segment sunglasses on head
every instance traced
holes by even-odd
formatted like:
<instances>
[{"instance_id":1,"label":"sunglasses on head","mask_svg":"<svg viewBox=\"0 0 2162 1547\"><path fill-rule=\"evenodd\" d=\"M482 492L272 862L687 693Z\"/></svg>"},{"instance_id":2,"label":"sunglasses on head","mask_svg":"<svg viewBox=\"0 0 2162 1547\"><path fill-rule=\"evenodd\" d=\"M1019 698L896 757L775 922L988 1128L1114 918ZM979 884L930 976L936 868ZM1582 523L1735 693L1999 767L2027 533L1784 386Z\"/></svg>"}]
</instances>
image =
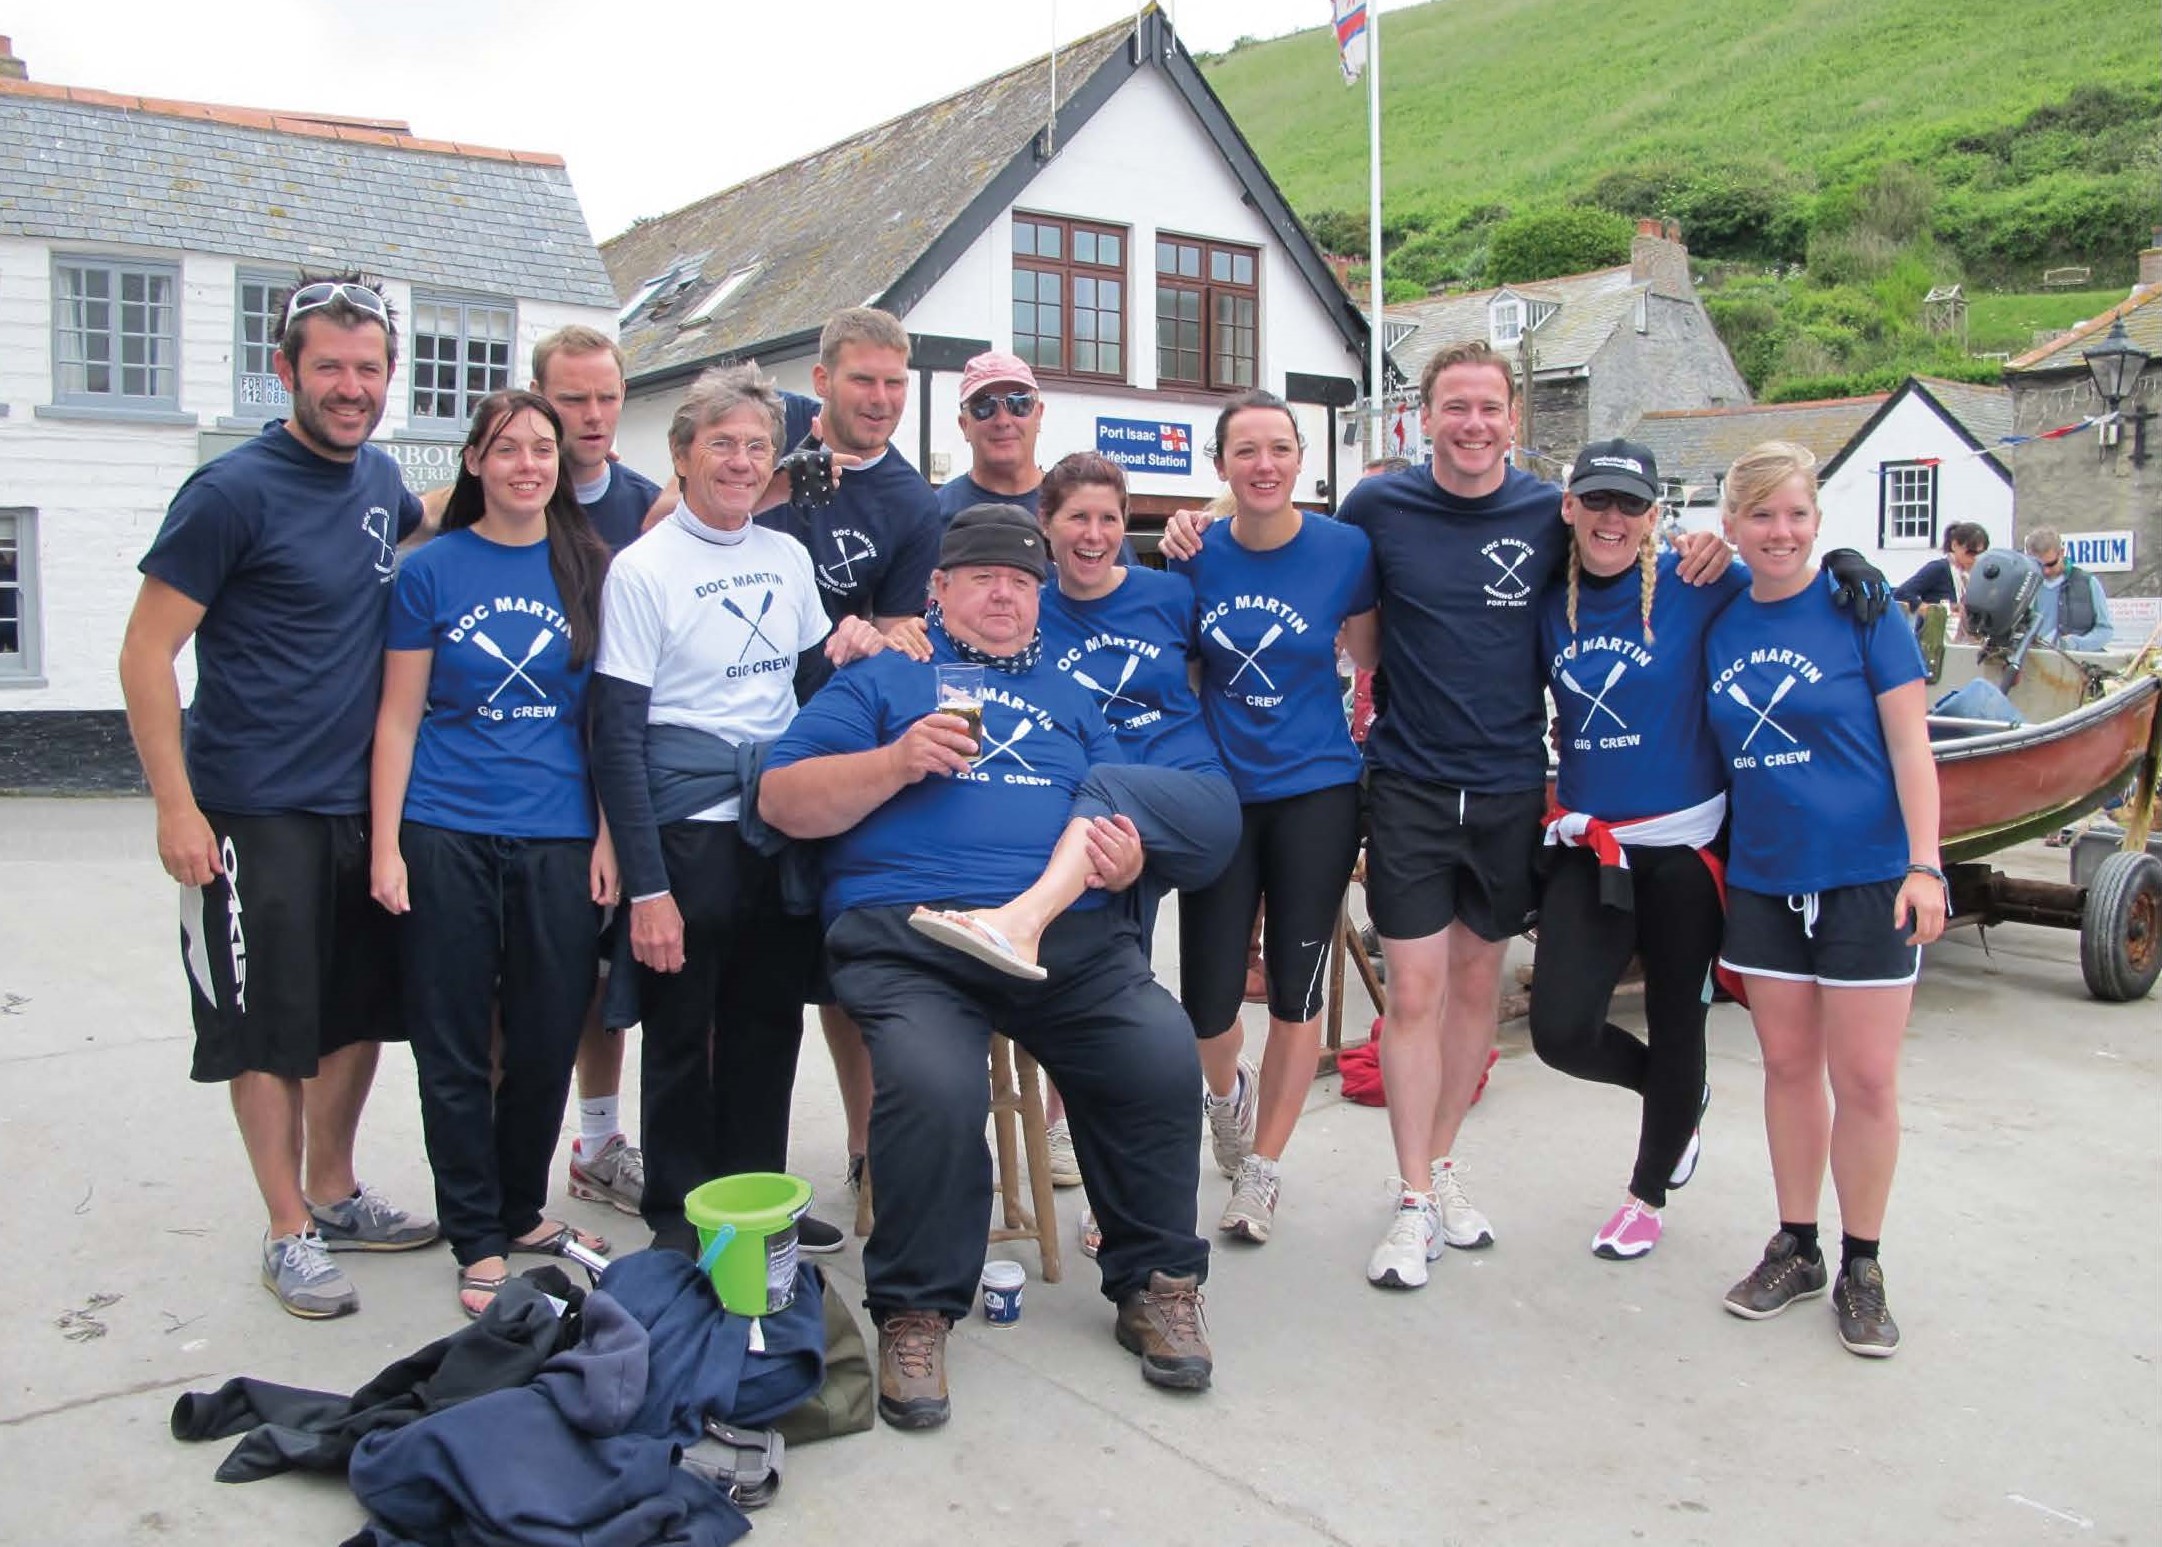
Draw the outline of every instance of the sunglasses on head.
<instances>
[{"instance_id":1,"label":"sunglasses on head","mask_svg":"<svg viewBox=\"0 0 2162 1547\"><path fill-rule=\"evenodd\" d=\"M1003 394L984 394L973 398L965 405L969 415L978 422L987 422L994 418L1001 405L1015 419L1028 418L1033 412L1037 402L1036 394L1026 391L1015 391Z\"/></svg>"},{"instance_id":2,"label":"sunglasses on head","mask_svg":"<svg viewBox=\"0 0 2162 1547\"><path fill-rule=\"evenodd\" d=\"M303 286L295 290L289 299L285 316L288 325L296 318L311 311L329 306L341 300L351 307L389 326L387 303L377 292L365 285L346 282L320 282Z\"/></svg>"},{"instance_id":3,"label":"sunglasses on head","mask_svg":"<svg viewBox=\"0 0 2162 1547\"><path fill-rule=\"evenodd\" d=\"M1599 490L1576 495L1578 503L1588 511L1603 512L1611 508L1628 517L1641 516L1651 509L1653 502L1642 497L1617 491Z\"/></svg>"}]
</instances>

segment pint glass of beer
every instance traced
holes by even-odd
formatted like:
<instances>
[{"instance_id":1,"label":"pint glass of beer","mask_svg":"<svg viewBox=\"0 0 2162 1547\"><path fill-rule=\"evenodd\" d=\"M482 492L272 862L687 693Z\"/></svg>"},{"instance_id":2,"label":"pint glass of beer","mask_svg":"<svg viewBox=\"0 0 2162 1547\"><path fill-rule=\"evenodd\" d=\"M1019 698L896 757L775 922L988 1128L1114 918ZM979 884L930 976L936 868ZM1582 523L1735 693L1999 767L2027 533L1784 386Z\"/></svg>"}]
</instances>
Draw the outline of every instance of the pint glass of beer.
<instances>
[{"instance_id":1,"label":"pint glass of beer","mask_svg":"<svg viewBox=\"0 0 2162 1547\"><path fill-rule=\"evenodd\" d=\"M936 666L937 682L937 712L958 716L967 721L969 738L980 748L982 740L982 698L985 668L978 664L944 663Z\"/></svg>"}]
</instances>

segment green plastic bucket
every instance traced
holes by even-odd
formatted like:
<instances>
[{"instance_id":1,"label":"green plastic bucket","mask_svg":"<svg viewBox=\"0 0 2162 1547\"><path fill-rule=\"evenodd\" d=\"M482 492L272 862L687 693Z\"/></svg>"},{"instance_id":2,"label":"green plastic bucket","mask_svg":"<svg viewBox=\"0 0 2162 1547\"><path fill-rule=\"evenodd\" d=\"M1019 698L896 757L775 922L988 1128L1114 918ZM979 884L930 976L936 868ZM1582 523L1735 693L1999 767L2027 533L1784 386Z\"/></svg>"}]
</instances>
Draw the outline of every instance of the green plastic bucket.
<instances>
[{"instance_id":1,"label":"green plastic bucket","mask_svg":"<svg viewBox=\"0 0 2162 1547\"><path fill-rule=\"evenodd\" d=\"M798 1251L797 1222L811 1206L812 1188L807 1181L782 1173L744 1173L712 1180L691 1191L684 1200L685 1217L698 1233L700 1246L699 1267L708 1275L725 1310L752 1317L774 1314L788 1306L794 1295Z\"/></svg>"}]
</instances>

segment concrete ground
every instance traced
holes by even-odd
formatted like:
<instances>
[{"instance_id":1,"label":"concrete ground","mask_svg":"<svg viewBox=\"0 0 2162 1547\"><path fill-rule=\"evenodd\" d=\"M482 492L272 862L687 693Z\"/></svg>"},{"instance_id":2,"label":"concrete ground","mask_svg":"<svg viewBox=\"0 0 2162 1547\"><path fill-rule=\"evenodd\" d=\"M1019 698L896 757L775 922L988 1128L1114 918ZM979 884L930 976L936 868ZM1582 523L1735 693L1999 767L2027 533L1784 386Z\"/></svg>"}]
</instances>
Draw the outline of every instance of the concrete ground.
<instances>
[{"instance_id":1,"label":"concrete ground","mask_svg":"<svg viewBox=\"0 0 2162 1547\"><path fill-rule=\"evenodd\" d=\"M1385 1220L1386 1118L1317 1082L1289 1158L1276 1238L1266 1249L1219 1249L1209 1286L1216 1389L1184 1400L1145 1388L1078 1253L1060 1286L1031 1282L1018 1328L963 1324L952 1342L953 1424L928 1436L880 1430L795 1452L779 1502L756 1517L757 1540L1047 1543L1928 1542L2162 1542L2162 1004L2099 1005L2083 993L2072 935L2010 926L1932 949L1907 1043L1904 1157L1884 1257L1905 1346L1896 1360L1866 1363L1841 1351L1822 1301L1758 1325L1722 1313L1720 1294L1753 1263L1773 1223L1753 1037L1740 1011L1715 1010L1705 1160L1653 1257L1624 1265L1592 1258L1589 1236L1620 1197L1635 1127L1627 1098L1553 1074L1528 1055L1521 1023L1504 1029L1504 1058L1458 1149L1500 1242L1485 1253L1449 1252L1424 1293L1385 1295L1364 1284L1361 1265ZM347 1261L365 1303L360 1315L324 1325L291 1320L255 1282L260 1212L222 1092L187 1083L189 1032L174 946L174 893L155 863L147 802L0 801L0 1160L8 1180L9 1289L0 1320L0 1540L81 1543L337 1542L361 1522L341 1484L298 1476L233 1487L211 1480L224 1446L183 1447L165 1427L174 1397L240 1373L343 1391L458 1323L447 1251ZM409 1057L387 1054L363 1133L363 1174L398 1199L423 1208L430 1197ZM797 1096L796 1164L843 1216L840 1112L814 1027ZM635 1245L635 1220L566 1201L566 1216ZM2063 854L2034 847L2009 861L2031 875L2062 876ZM1202 1219L1213 1222L1225 1185L1205 1167ZM853 1245L833 1266L854 1299L861 1271ZM1069 1233L1081 1199L1061 1194Z\"/></svg>"}]
</instances>

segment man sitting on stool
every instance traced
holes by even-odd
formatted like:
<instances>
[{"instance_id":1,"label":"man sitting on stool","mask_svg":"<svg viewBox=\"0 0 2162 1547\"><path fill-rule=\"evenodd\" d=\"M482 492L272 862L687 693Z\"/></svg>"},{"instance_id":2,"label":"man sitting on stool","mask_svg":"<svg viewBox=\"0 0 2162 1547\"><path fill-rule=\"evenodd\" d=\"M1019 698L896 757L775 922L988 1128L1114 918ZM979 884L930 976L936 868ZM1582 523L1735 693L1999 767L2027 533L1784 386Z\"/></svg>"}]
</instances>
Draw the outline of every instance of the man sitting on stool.
<instances>
[{"instance_id":1,"label":"man sitting on stool","mask_svg":"<svg viewBox=\"0 0 2162 1547\"><path fill-rule=\"evenodd\" d=\"M823 908L830 975L839 1001L863 1027L876 1081L869 1150L879 1190L876 1226L863 1254L868 1304L880 1329L880 1414L898 1428L931 1428L949 1417L943 1359L949 1324L970 1309L982 1265L993 1178L985 1143L988 1038L996 1028L1016 1037L1065 1092L1085 1181L1103 1230L1103 1291L1118 1307L1116 1334L1154 1385L1203 1390L1212 1376L1199 1290L1209 1251L1196 1232L1201 1077L1190 1026L1176 1000L1151 977L1130 912L1089 891L1043 934L1044 982L1021 980L915 933L908 918L921 902L961 909L1001 905L1029 886L1051 858L1091 764L1119 761L1114 740L1089 695L1043 658L1036 620L1046 558L1038 525L1015 507L984 505L960 513L943 538L930 615L931 664L889 651L844 669L808 703L769 757L760 792L760 814L793 837L825 839ZM984 665L981 746L959 716L934 713L938 663ZM1098 820L1090 854L1097 879L1116 887L1140 872L1131 826Z\"/></svg>"}]
</instances>

